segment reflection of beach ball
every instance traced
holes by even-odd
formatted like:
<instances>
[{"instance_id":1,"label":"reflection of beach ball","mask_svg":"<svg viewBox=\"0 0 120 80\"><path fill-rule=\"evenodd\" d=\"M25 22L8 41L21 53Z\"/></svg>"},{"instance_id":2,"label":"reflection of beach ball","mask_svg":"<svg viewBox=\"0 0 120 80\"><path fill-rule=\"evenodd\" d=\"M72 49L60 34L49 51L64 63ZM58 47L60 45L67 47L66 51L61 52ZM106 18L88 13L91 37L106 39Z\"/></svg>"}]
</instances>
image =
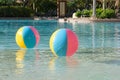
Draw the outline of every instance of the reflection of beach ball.
<instances>
[{"instance_id":1,"label":"reflection of beach ball","mask_svg":"<svg viewBox=\"0 0 120 80\"><path fill-rule=\"evenodd\" d=\"M24 48L32 48L36 46L39 42L40 36L38 32L34 27L30 26L25 26L23 27L22 27L17 31L16 36L16 43L17 43L19 47Z\"/></svg>"},{"instance_id":2,"label":"reflection of beach ball","mask_svg":"<svg viewBox=\"0 0 120 80\"><path fill-rule=\"evenodd\" d=\"M75 33L72 31L68 29L60 29L56 31L52 34L52 35L50 39L50 43L49 41L50 45L49 43L50 47L50 48L52 52L55 56L71 56L75 53L78 48L78 39Z\"/></svg>"},{"instance_id":3,"label":"reflection of beach ball","mask_svg":"<svg viewBox=\"0 0 120 80\"><path fill-rule=\"evenodd\" d=\"M78 63L79 65L77 58L69 57L55 57L51 58L48 66L50 70L54 70L58 71L66 69L65 68L65 66L71 67L72 68L77 67Z\"/></svg>"}]
</instances>

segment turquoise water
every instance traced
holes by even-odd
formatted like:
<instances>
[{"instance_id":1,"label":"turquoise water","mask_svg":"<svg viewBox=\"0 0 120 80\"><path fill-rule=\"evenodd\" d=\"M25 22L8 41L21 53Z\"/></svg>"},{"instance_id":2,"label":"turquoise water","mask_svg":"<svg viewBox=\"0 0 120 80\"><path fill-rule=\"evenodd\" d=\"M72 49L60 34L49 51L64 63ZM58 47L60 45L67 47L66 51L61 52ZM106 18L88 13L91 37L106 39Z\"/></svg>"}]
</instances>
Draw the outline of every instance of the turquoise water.
<instances>
[{"instance_id":1,"label":"turquoise water","mask_svg":"<svg viewBox=\"0 0 120 80\"><path fill-rule=\"evenodd\" d=\"M38 21L30 20L0 20L0 80L120 80L120 75L119 77L120 71L120 23L116 22L110 22L90 23L60 23L55 20L42 20ZM57 58L53 56L49 48L49 39L51 35L55 30L59 29L61 28L68 28L72 30L77 34L79 41L79 48L75 54L71 57L61 57ZM38 45L38 46L33 49L20 49L16 44L15 39L15 35L17 31L21 26L33 26L39 31L40 35L40 41Z\"/></svg>"}]
</instances>

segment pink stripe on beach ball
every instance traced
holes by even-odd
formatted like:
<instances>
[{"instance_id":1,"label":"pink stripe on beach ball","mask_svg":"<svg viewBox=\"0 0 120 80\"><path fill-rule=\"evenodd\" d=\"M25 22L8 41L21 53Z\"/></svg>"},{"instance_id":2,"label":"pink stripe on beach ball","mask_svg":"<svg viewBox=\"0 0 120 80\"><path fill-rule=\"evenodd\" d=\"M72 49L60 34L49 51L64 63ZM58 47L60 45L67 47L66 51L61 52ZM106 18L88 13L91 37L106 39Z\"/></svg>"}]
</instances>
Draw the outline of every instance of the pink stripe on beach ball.
<instances>
[{"instance_id":1,"label":"pink stripe on beach ball","mask_svg":"<svg viewBox=\"0 0 120 80\"><path fill-rule=\"evenodd\" d=\"M74 53L75 53L78 48L78 40L77 35L73 32L71 30L67 29L66 31L67 35L67 49L66 56L72 56L73 54Z\"/></svg>"},{"instance_id":2,"label":"pink stripe on beach ball","mask_svg":"<svg viewBox=\"0 0 120 80\"><path fill-rule=\"evenodd\" d=\"M40 37L38 32L34 27L30 26L31 29L35 35L36 39L36 45L39 43Z\"/></svg>"}]
</instances>

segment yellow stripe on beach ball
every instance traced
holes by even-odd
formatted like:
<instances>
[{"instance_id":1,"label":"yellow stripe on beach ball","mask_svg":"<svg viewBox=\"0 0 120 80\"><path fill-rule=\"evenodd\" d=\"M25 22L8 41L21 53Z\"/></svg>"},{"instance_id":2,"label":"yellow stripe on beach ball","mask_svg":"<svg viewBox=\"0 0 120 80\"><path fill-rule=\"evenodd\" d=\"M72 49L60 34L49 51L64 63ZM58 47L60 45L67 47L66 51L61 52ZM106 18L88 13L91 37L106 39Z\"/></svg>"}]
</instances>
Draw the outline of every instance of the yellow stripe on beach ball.
<instances>
[{"instance_id":1,"label":"yellow stripe on beach ball","mask_svg":"<svg viewBox=\"0 0 120 80\"><path fill-rule=\"evenodd\" d=\"M54 55L57 56L56 52L54 51L53 42L57 33L59 30L58 30L56 31L55 31L52 35L50 39L50 43L49 41L50 45L49 43L50 47L50 48Z\"/></svg>"},{"instance_id":2,"label":"yellow stripe on beach ball","mask_svg":"<svg viewBox=\"0 0 120 80\"><path fill-rule=\"evenodd\" d=\"M23 27L19 29L16 34L16 43L22 48L26 48L26 46L25 46L22 34L22 32L24 28Z\"/></svg>"}]
</instances>

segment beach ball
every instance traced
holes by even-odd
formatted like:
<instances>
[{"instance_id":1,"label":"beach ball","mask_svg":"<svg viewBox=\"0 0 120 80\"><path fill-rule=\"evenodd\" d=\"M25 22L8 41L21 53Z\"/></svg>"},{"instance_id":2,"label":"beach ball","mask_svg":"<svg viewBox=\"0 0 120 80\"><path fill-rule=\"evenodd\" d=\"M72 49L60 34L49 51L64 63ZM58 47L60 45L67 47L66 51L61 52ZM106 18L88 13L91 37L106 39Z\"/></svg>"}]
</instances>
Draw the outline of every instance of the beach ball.
<instances>
[{"instance_id":1,"label":"beach ball","mask_svg":"<svg viewBox=\"0 0 120 80\"><path fill-rule=\"evenodd\" d=\"M17 45L21 48L32 48L36 46L37 45L38 45L40 38L40 36L38 32L34 27L30 26L24 26L19 29L18 30L16 34L16 41Z\"/></svg>"},{"instance_id":2,"label":"beach ball","mask_svg":"<svg viewBox=\"0 0 120 80\"><path fill-rule=\"evenodd\" d=\"M49 43L50 47L50 48L52 52L55 56L71 56L75 53L78 48L78 40L77 36L72 30L68 29L59 29L57 30L51 35Z\"/></svg>"}]
</instances>

